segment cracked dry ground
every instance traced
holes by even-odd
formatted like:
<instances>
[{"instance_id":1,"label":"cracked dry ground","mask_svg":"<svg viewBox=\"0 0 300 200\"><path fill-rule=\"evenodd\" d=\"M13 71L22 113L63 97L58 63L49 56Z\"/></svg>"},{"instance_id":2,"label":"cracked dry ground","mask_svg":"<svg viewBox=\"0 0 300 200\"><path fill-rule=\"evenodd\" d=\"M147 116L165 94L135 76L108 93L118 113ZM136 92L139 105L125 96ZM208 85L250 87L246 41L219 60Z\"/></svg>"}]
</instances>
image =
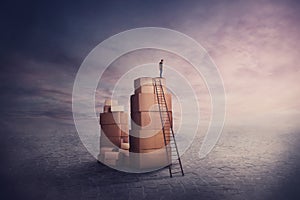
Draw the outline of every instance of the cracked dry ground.
<instances>
[{"instance_id":1,"label":"cracked dry ground","mask_svg":"<svg viewBox=\"0 0 300 200\"><path fill-rule=\"evenodd\" d=\"M2 142L1 187L1 197L13 199L120 199L300 199L300 154L298 153L300 145L300 136L298 131L285 131L277 133L258 129L256 130L249 128L245 131L238 127L230 128L225 128L217 145L211 153L204 159L198 159L199 145L203 139L198 136L190 149L182 157L185 173L184 177L169 178L167 169L144 174L129 174L116 171L96 162L94 158L86 151L79 138L73 125L69 125L35 119L32 121L22 120L17 129L9 120L2 123ZM34 121L36 129L31 125Z\"/></svg>"}]
</instances>

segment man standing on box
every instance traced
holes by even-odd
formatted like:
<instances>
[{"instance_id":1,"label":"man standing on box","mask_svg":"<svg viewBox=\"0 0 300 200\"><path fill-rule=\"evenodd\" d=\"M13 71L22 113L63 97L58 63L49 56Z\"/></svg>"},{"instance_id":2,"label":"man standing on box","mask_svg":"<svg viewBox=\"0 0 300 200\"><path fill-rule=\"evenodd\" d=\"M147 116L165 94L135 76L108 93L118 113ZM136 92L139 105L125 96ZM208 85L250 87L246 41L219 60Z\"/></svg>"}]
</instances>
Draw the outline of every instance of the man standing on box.
<instances>
[{"instance_id":1,"label":"man standing on box","mask_svg":"<svg viewBox=\"0 0 300 200\"><path fill-rule=\"evenodd\" d=\"M162 58L159 64L160 76L160 78L162 78L163 66L163 60Z\"/></svg>"}]
</instances>

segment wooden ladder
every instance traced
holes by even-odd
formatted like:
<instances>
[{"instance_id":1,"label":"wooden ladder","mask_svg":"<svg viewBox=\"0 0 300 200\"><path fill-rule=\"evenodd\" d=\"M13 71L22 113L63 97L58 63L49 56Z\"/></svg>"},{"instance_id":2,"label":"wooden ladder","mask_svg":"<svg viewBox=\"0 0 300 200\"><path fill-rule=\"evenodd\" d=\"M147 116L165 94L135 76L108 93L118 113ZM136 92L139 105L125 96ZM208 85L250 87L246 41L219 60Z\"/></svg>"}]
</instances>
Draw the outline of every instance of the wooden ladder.
<instances>
[{"instance_id":1,"label":"wooden ladder","mask_svg":"<svg viewBox=\"0 0 300 200\"><path fill-rule=\"evenodd\" d=\"M168 166L171 179L175 174L180 174L184 177L184 173L178 149L175 138L172 124L171 119L170 112L168 109L164 91L163 87L161 83L161 79L157 78L153 78L153 83L155 90L159 109L162 127L164 139L165 146L169 164Z\"/></svg>"}]
</instances>

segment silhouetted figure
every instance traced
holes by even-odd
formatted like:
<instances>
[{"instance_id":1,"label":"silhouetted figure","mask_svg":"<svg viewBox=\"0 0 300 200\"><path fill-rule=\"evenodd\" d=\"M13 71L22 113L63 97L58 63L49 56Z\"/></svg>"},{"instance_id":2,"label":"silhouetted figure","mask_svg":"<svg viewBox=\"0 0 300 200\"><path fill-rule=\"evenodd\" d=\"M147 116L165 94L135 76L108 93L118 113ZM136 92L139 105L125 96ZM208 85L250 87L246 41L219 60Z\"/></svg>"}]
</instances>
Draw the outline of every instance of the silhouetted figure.
<instances>
[{"instance_id":1,"label":"silhouetted figure","mask_svg":"<svg viewBox=\"0 0 300 200\"><path fill-rule=\"evenodd\" d=\"M162 78L163 68L163 60L162 58L159 64L160 76L160 78Z\"/></svg>"}]
</instances>

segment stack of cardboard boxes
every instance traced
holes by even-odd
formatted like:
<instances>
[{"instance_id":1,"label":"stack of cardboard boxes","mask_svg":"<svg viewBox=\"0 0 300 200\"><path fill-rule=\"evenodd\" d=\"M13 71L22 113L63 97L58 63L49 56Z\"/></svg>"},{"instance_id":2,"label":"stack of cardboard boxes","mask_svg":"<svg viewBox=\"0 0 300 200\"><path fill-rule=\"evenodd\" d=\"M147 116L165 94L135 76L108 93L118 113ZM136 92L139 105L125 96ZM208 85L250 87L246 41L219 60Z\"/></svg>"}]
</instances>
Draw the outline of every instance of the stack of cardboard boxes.
<instances>
[{"instance_id":1,"label":"stack of cardboard boxes","mask_svg":"<svg viewBox=\"0 0 300 200\"><path fill-rule=\"evenodd\" d=\"M100 113L101 136L100 137L100 152L98 160L110 166L118 166L149 170L156 169L167 166L171 160L171 154L167 154L166 147L164 137L163 128L165 132L166 140L170 140L170 125L172 125L172 103L171 94L168 93L166 87L166 82L164 78L155 78L156 80L160 80L163 88L171 122L164 125L166 119L161 120L161 117L155 88L153 84L153 78L148 77L145 77L134 80L134 87L135 91L130 100L131 106L131 126L130 135L128 135L128 118L127 113L124 112L124 107L118 105L117 101L107 100L105 102L103 113Z\"/></svg>"},{"instance_id":2,"label":"stack of cardboard boxes","mask_svg":"<svg viewBox=\"0 0 300 200\"><path fill-rule=\"evenodd\" d=\"M130 156L130 160L131 166L142 169L164 167L168 162L168 157L166 153L165 145L164 136L162 129L162 125L165 122L162 123L158 105L157 97L155 88L153 84L153 78L148 77L144 77L135 80L134 83L135 93L131 97L131 127L129 139L130 145L129 151L133 153ZM165 78L154 78L160 80L164 90L165 98L171 119L172 121L172 103L171 94L167 93L165 85ZM167 139L168 140L170 136L170 127L169 127L172 122L167 124L169 125L164 127Z\"/></svg>"},{"instance_id":3,"label":"stack of cardboard boxes","mask_svg":"<svg viewBox=\"0 0 300 200\"><path fill-rule=\"evenodd\" d=\"M128 124L128 115L124 111L124 107L119 105L118 105L117 101L109 100L105 100L105 104L103 109L103 113L100 113L100 123L101 127L100 144L100 153L98 159L108 165L115 166L120 160L120 155L119 148L123 149L128 151L129 147Z\"/></svg>"}]
</instances>

